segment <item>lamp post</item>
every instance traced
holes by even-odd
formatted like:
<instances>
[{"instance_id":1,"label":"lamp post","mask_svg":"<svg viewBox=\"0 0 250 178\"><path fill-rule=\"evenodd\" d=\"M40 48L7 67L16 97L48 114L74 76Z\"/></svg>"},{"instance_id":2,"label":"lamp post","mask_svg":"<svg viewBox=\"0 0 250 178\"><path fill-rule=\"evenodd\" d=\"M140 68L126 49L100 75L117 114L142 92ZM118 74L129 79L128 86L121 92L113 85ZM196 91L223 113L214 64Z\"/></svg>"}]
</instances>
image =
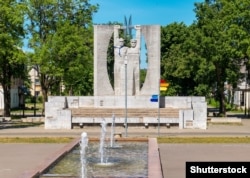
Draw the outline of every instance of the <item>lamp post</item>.
<instances>
[{"instance_id":1,"label":"lamp post","mask_svg":"<svg viewBox=\"0 0 250 178\"><path fill-rule=\"evenodd\" d=\"M161 92L160 87L161 79L159 79L159 83L158 81L159 85L158 89L159 87L158 93L159 91L158 98L158 137L160 134L160 90Z\"/></svg>"},{"instance_id":2,"label":"lamp post","mask_svg":"<svg viewBox=\"0 0 250 178\"><path fill-rule=\"evenodd\" d=\"M33 100L34 104L34 116L36 116L36 70L34 66L33 68L34 72L33 70L34 84L34 102Z\"/></svg>"},{"instance_id":3,"label":"lamp post","mask_svg":"<svg viewBox=\"0 0 250 178\"><path fill-rule=\"evenodd\" d=\"M246 60L245 67L245 89L244 96L245 102L244 100L245 110L245 118L247 115L247 108L249 108L248 103L249 103L248 96L248 77L249 73L248 66L248 60Z\"/></svg>"},{"instance_id":4,"label":"lamp post","mask_svg":"<svg viewBox=\"0 0 250 178\"><path fill-rule=\"evenodd\" d=\"M124 62L125 68L125 135L127 138L127 56L126 54Z\"/></svg>"},{"instance_id":5,"label":"lamp post","mask_svg":"<svg viewBox=\"0 0 250 178\"><path fill-rule=\"evenodd\" d=\"M246 114L247 100L247 75L245 72L245 87L244 96L245 102L244 100L245 110L245 116L246 118Z\"/></svg>"}]
</instances>

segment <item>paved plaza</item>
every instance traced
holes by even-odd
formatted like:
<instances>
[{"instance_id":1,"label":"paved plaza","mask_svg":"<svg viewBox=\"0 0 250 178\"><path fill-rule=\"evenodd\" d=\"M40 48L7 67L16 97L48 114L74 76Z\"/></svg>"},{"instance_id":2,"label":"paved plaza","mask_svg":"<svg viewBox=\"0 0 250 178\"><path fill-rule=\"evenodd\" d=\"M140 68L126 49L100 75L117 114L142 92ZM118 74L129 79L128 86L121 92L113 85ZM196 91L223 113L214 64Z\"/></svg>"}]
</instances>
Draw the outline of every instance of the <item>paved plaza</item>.
<instances>
[{"instance_id":1,"label":"paved plaza","mask_svg":"<svg viewBox=\"0 0 250 178\"><path fill-rule=\"evenodd\" d=\"M250 148L250 144L159 144L160 155L162 164L163 173L165 178L185 178L185 161L250 161L250 157L249 152ZM46 161L53 154L64 147L67 144L24 144L13 143L9 144L0 144L0 177L12 178L25 177L25 172L34 169ZM150 127L146 129L143 127L128 127L128 137L156 137L161 136L176 137L180 136L181 137L193 137L200 136L204 137L209 136L234 136L235 138L240 137L250 136L250 119L242 119L242 125L209 125L207 130L191 129L185 129L181 130L176 127L167 128L162 126L158 131L158 127ZM100 127L94 127L76 128L72 130L46 130L42 127L29 127L31 128L9 129L0 129L0 137L65 137L63 136L72 137L79 137L82 132L87 132L89 137L100 137ZM115 132L120 132L124 135L125 130L121 127L117 127Z\"/></svg>"}]
</instances>

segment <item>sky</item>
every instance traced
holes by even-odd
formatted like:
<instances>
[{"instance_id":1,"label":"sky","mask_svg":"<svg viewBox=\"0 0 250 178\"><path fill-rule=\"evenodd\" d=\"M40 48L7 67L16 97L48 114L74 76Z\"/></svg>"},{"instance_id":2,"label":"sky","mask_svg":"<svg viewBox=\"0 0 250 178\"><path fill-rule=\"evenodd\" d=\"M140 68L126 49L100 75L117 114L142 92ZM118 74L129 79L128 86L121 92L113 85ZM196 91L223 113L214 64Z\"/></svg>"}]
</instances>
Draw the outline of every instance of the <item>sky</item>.
<instances>
[{"instance_id":1,"label":"sky","mask_svg":"<svg viewBox=\"0 0 250 178\"><path fill-rule=\"evenodd\" d=\"M204 2L204 0L91 0L89 1L92 5L99 4L99 8L97 12L93 14L93 24L105 24L109 22L115 22L124 23L125 16L128 22L130 15L132 19L132 25L157 25L166 26L172 23L176 22L180 23L182 22L187 25L191 25L196 19L194 9L195 8L194 3L197 2ZM140 68L147 68L146 57L146 49L141 48L141 61ZM143 41L141 46L143 46Z\"/></svg>"},{"instance_id":2,"label":"sky","mask_svg":"<svg viewBox=\"0 0 250 178\"><path fill-rule=\"evenodd\" d=\"M190 25L196 20L194 10L195 6L194 5L195 2L204 2L204 0L88 0L92 5L99 4L99 8L97 12L93 14L93 24L105 24L109 22L116 22L123 23L126 15L127 21L131 15L132 19L132 25L157 25L166 26L174 22L178 22L178 23L182 22L186 24L186 25ZM147 68L147 65L145 61L145 51L146 50L142 49L141 62L141 68ZM23 49L26 51L30 51L25 45Z\"/></svg>"},{"instance_id":3,"label":"sky","mask_svg":"<svg viewBox=\"0 0 250 178\"><path fill-rule=\"evenodd\" d=\"M187 25L191 25L195 19L194 6L194 2L204 2L204 0L90 0L89 2L94 5L95 4L99 4L99 8L98 12L93 15L93 20L94 24L104 24L110 22L117 22L124 23L125 15L128 20L131 14L132 20L132 25L158 25L165 26L171 23L176 22L183 22Z\"/></svg>"}]
</instances>

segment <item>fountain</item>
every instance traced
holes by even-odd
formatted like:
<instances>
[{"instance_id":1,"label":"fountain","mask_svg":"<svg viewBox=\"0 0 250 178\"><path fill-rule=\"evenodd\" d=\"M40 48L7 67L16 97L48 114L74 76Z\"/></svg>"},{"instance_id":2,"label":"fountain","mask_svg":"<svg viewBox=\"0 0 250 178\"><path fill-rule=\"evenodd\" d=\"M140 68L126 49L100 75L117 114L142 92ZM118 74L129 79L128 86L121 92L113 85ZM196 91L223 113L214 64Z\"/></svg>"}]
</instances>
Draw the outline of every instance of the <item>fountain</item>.
<instances>
[{"instance_id":1,"label":"fountain","mask_svg":"<svg viewBox=\"0 0 250 178\"><path fill-rule=\"evenodd\" d=\"M81 178L85 178L86 176L86 156L85 158L86 153L86 149L88 145L88 142L87 133L83 132L81 135L80 150L81 166Z\"/></svg>"},{"instance_id":2,"label":"fountain","mask_svg":"<svg viewBox=\"0 0 250 178\"><path fill-rule=\"evenodd\" d=\"M99 148L100 158L100 162L96 164L99 166L111 166L115 163L108 161L109 157L108 155L108 151L111 152L113 152L108 149L116 148L120 148L122 147L115 146L114 143L114 137L115 123L115 119L114 115L112 116L113 120L111 126L110 146L111 147L106 146L105 144L107 128L107 124L105 119L102 120L101 127L100 144Z\"/></svg>"},{"instance_id":3,"label":"fountain","mask_svg":"<svg viewBox=\"0 0 250 178\"><path fill-rule=\"evenodd\" d=\"M106 133L107 129L106 128L107 124L105 120L106 119L103 119L101 125L101 129L100 144L99 148L100 158L100 163L97 163L97 165L101 166L105 166L112 165L112 163L108 162L108 158L106 149L105 144Z\"/></svg>"},{"instance_id":4,"label":"fountain","mask_svg":"<svg viewBox=\"0 0 250 178\"><path fill-rule=\"evenodd\" d=\"M115 127L115 118L113 114L113 120L111 125L111 129L110 146L106 146L105 140L106 142L107 124L104 118L102 121L101 126L101 132L99 141L99 145L95 139L88 139L87 134L88 133L82 132L80 142L71 143L70 149L68 145L67 147L68 150L61 154L61 158L58 157L53 163L48 164L48 167L39 172L40 178L53 177L79 177L83 178L92 177L139 177L144 178L157 177L161 177L160 161L154 159L158 153L157 142L155 138L154 140L153 149L151 149L152 142L151 139L141 138L132 139L126 138L119 138L115 140L119 143L119 147L114 144L114 138L113 138ZM152 162L154 165L154 170L148 170L149 162ZM159 165L157 171L155 171L155 165ZM159 174L158 176L155 176L155 172ZM113 148L121 148L119 149L111 149ZM152 176L150 172L154 172Z\"/></svg>"},{"instance_id":5,"label":"fountain","mask_svg":"<svg viewBox=\"0 0 250 178\"><path fill-rule=\"evenodd\" d=\"M115 143L114 135L115 133L115 116L113 113L112 117L111 130L110 134L111 132L110 139L110 145L109 149L120 148L122 147L116 144Z\"/></svg>"}]
</instances>

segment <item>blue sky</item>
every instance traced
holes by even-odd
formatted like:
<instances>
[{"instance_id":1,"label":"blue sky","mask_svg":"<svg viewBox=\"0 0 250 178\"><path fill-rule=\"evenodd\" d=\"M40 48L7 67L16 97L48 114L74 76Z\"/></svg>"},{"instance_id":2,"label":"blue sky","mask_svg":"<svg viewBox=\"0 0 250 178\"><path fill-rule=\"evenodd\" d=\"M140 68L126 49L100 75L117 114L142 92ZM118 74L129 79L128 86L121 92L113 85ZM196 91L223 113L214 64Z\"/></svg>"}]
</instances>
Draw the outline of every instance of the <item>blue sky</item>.
<instances>
[{"instance_id":1,"label":"blue sky","mask_svg":"<svg viewBox=\"0 0 250 178\"><path fill-rule=\"evenodd\" d=\"M90 0L89 2L94 5L95 4L99 4L99 8L98 12L93 15L93 24L105 24L109 22L115 22L124 23L124 16L128 19L131 14L132 17L132 25L157 25L166 26L174 22L179 22L177 23L183 22L187 25L190 25L196 20L194 10L195 6L194 5L195 2L204 2L204 0ZM146 58L145 54L147 50L142 47L141 52L141 63L140 68L147 68Z\"/></svg>"},{"instance_id":2,"label":"blue sky","mask_svg":"<svg viewBox=\"0 0 250 178\"><path fill-rule=\"evenodd\" d=\"M132 17L132 25L160 25L165 26L171 23L176 22L183 22L187 25L192 24L195 19L194 6L194 2L204 2L204 0L90 0L89 2L92 4L100 4L98 12L94 14L93 18L94 24L104 24L110 22L117 22L124 23L124 15L128 19L131 14Z\"/></svg>"}]
</instances>

